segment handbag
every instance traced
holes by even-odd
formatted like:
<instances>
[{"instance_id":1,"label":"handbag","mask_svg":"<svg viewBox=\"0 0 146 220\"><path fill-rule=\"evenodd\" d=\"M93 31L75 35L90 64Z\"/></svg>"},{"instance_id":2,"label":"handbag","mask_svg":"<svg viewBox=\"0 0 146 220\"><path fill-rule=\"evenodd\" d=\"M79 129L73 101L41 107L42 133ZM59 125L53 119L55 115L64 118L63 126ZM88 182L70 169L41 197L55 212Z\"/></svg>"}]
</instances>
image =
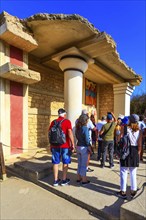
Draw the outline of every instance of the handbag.
<instances>
[{"instance_id":1,"label":"handbag","mask_svg":"<svg viewBox=\"0 0 146 220\"><path fill-rule=\"evenodd\" d=\"M100 135L98 136L103 139L104 137L110 129L112 127L113 123L113 121L107 131L104 132Z\"/></svg>"}]
</instances>

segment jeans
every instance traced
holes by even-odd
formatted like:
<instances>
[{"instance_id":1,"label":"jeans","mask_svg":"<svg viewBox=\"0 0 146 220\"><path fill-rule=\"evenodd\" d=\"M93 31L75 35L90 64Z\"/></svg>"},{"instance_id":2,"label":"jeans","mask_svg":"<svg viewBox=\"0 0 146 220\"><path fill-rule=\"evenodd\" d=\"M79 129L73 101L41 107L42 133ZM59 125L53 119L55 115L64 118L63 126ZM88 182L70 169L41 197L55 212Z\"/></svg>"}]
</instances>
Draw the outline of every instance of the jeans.
<instances>
[{"instance_id":1,"label":"jeans","mask_svg":"<svg viewBox=\"0 0 146 220\"><path fill-rule=\"evenodd\" d=\"M77 174L79 174L81 176L86 176L86 171L88 156L88 151L87 147L83 146L78 146L76 147L77 151L78 165Z\"/></svg>"},{"instance_id":2,"label":"jeans","mask_svg":"<svg viewBox=\"0 0 146 220\"><path fill-rule=\"evenodd\" d=\"M98 151L97 160L100 160L102 151L103 141L104 140L98 140Z\"/></svg>"},{"instance_id":3,"label":"jeans","mask_svg":"<svg viewBox=\"0 0 146 220\"><path fill-rule=\"evenodd\" d=\"M102 157L101 164L104 165L105 165L106 157L107 153L107 149L109 152L109 163L111 167L113 165L113 161L114 147L114 141L103 141L103 148Z\"/></svg>"},{"instance_id":4,"label":"jeans","mask_svg":"<svg viewBox=\"0 0 146 220\"><path fill-rule=\"evenodd\" d=\"M120 167L120 184L121 190L125 192L126 190L127 181L128 169L130 172L130 176L131 190L136 191L137 189L137 181L136 176L137 168L135 167Z\"/></svg>"}]
</instances>

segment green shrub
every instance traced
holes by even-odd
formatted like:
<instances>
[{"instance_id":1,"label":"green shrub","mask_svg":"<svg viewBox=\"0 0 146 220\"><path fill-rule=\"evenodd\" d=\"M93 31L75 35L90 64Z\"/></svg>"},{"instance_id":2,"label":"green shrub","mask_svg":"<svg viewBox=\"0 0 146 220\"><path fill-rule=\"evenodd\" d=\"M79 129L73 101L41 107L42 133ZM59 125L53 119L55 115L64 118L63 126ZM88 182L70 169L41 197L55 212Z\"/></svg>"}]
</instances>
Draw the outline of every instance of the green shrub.
<instances>
[{"instance_id":1,"label":"green shrub","mask_svg":"<svg viewBox=\"0 0 146 220\"><path fill-rule=\"evenodd\" d=\"M130 114L134 114L133 113L140 115L145 115L146 117L146 94L141 94L143 95L137 95L132 97L130 105Z\"/></svg>"}]
</instances>

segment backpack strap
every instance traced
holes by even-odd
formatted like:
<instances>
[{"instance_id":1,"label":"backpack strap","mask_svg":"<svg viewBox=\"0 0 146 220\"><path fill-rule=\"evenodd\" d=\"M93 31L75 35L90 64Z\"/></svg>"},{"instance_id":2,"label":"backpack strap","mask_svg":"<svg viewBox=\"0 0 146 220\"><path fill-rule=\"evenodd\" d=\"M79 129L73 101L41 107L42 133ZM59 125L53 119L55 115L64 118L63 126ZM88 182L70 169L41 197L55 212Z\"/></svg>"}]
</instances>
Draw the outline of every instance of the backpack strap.
<instances>
[{"instance_id":1,"label":"backpack strap","mask_svg":"<svg viewBox=\"0 0 146 220\"><path fill-rule=\"evenodd\" d=\"M129 143L130 143L130 147L131 146L131 142L128 134L127 133L127 126L124 126L124 135L127 135Z\"/></svg>"},{"instance_id":2,"label":"backpack strap","mask_svg":"<svg viewBox=\"0 0 146 220\"><path fill-rule=\"evenodd\" d=\"M53 121L55 126L57 124L57 120L56 120Z\"/></svg>"},{"instance_id":3,"label":"backpack strap","mask_svg":"<svg viewBox=\"0 0 146 220\"><path fill-rule=\"evenodd\" d=\"M66 121L65 117L64 119L60 121L60 125L65 119Z\"/></svg>"},{"instance_id":4,"label":"backpack strap","mask_svg":"<svg viewBox=\"0 0 146 220\"><path fill-rule=\"evenodd\" d=\"M107 131L103 133L104 135L105 136L111 128L113 124L113 122L112 122Z\"/></svg>"},{"instance_id":5,"label":"backpack strap","mask_svg":"<svg viewBox=\"0 0 146 220\"><path fill-rule=\"evenodd\" d=\"M124 135L127 135L127 126L124 126Z\"/></svg>"},{"instance_id":6,"label":"backpack strap","mask_svg":"<svg viewBox=\"0 0 146 220\"><path fill-rule=\"evenodd\" d=\"M65 120L67 119L62 119L61 121L54 120L54 124L57 125L57 123L59 127L60 126L64 120Z\"/></svg>"}]
</instances>

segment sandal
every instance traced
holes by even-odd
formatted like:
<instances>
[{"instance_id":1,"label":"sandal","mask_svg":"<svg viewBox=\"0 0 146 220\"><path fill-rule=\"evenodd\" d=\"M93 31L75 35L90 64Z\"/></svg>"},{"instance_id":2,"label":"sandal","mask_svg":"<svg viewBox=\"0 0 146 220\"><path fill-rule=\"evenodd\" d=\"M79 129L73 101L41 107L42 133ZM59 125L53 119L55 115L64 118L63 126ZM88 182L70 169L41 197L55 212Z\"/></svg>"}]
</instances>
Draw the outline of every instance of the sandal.
<instances>
[{"instance_id":1,"label":"sandal","mask_svg":"<svg viewBox=\"0 0 146 220\"><path fill-rule=\"evenodd\" d=\"M122 191L118 191L120 192L116 192L116 194L119 198L126 199L127 199L126 192Z\"/></svg>"}]
</instances>

